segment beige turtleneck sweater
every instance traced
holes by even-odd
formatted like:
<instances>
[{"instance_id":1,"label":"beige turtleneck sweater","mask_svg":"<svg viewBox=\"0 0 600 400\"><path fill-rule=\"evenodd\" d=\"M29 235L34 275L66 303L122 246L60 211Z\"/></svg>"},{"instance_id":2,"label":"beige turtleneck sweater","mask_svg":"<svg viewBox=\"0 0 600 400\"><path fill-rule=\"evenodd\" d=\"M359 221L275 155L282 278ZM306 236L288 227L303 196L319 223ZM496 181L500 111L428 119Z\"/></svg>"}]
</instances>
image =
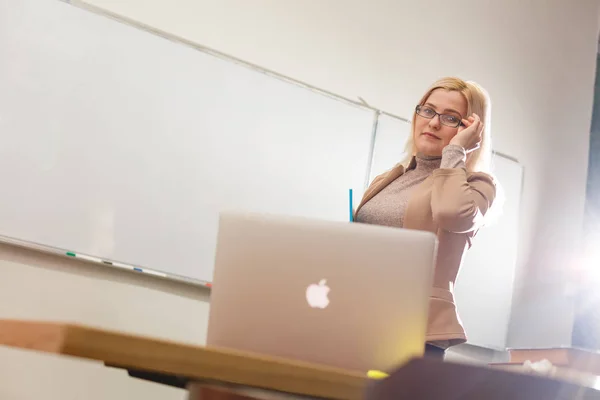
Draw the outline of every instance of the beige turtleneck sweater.
<instances>
[{"instance_id":1,"label":"beige turtleneck sweater","mask_svg":"<svg viewBox=\"0 0 600 400\"><path fill-rule=\"evenodd\" d=\"M442 168L465 168L466 152L460 145L448 145L443 149L441 157L426 156L419 153L404 174L397 178L361 207L356 216L356 222L402 228L403 225L404 214L412 189L421 183L437 169ZM436 341L428 344L447 350L450 341Z\"/></svg>"}]
</instances>

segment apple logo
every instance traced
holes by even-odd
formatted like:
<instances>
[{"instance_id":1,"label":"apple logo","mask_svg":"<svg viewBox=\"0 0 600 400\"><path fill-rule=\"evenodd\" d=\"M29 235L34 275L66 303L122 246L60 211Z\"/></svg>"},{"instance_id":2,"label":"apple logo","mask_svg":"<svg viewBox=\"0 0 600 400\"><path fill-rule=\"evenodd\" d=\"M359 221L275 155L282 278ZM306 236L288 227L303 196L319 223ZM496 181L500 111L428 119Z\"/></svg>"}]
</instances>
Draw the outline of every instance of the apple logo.
<instances>
[{"instance_id":1,"label":"apple logo","mask_svg":"<svg viewBox=\"0 0 600 400\"><path fill-rule=\"evenodd\" d=\"M313 284L309 285L306 291L306 298L309 305L313 308L318 308L322 309L326 308L329 304L329 300L328 296L330 289L326 284L326 280L322 279L318 284Z\"/></svg>"}]
</instances>

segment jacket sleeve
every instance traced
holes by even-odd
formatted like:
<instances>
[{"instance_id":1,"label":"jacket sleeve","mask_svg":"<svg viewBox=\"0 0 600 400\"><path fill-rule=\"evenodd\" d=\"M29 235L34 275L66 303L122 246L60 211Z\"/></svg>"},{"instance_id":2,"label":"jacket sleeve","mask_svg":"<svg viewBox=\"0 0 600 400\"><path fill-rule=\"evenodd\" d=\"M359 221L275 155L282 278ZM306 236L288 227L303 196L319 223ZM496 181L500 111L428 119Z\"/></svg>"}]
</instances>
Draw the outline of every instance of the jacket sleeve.
<instances>
[{"instance_id":1,"label":"jacket sleeve","mask_svg":"<svg viewBox=\"0 0 600 400\"><path fill-rule=\"evenodd\" d=\"M451 232L464 233L479 229L483 225L485 215L492 205L496 194L496 185L492 177L483 173L468 173L462 168L447 168L434 171L433 176L433 184L431 204L433 219L441 228Z\"/></svg>"}]
</instances>

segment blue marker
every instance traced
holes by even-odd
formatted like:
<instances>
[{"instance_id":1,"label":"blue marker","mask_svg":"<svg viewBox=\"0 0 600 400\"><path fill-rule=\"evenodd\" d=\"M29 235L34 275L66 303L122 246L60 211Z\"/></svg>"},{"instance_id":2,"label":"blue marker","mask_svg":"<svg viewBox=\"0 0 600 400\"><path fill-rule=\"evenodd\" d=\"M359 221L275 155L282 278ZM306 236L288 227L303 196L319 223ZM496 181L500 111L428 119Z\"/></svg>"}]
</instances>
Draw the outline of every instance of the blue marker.
<instances>
[{"instance_id":1,"label":"blue marker","mask_svg":"<svg viewBox=\"0 0 600 400\"><path fill-rule=\"evenodd\" d=\"M354 222L353 207L353 190L351 189L349 189L349 218L350 222Z\"/></svg>"}]
</instances>

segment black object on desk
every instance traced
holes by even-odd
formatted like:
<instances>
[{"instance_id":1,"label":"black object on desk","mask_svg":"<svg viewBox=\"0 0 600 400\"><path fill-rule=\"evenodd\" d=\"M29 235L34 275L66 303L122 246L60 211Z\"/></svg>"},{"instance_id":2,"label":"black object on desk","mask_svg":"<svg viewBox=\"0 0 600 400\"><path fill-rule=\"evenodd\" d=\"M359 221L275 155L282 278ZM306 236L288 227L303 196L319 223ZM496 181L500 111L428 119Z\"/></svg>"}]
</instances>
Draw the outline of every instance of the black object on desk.
<instances>
[{"instance_id":1,"label":"black object on desk","mask_svg":"<svg viewBox=\"0 0 600 400\"><path fill-rule=\"evenodd\" d=\"M516 373L484 367L449 363L427 358L413 360L390 374L387 378L375 383L368 388L366 395L366 400L395 400L399 399L456 400L564 400L570 399L585 400L600 400L600 391L587 387L539 376Z\"/></svg>"}]
</instances>

